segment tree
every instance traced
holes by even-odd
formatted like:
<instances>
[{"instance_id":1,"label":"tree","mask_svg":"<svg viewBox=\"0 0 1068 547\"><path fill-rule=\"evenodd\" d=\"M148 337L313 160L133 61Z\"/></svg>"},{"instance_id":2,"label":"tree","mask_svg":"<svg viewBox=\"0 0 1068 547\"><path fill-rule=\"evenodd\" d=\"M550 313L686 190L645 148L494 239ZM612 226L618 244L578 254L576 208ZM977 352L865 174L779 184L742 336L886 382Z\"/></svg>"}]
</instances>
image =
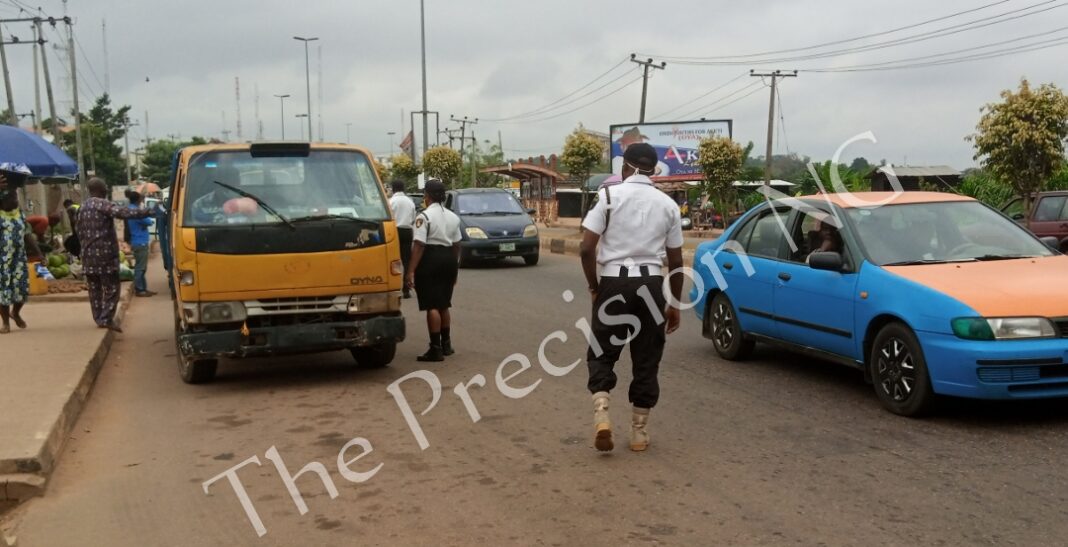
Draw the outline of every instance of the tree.
<instances>
[{"instance_id":1,"label":"tree","mask_svg":"<svg viewBox=\"0 0 1068 547\"><path fill-rule=\"evenodd\" d=\"M423 156L423 163L424 171L428 177L435 177L440 179L447 184L456 183L462 169L462 163L460 153L457 151L445 146L439 146L428 149Z\"/></svg>"},{"instance_id":2,"label":"tree","mask_svg":"<svg viewBox=\"0 0 1068 547\"><path fill-rule=\"evenodd\" d=\"M581 124L565 139L560 162L572 178L578 179L582 195L582 201L581 205L583 213L587 210L589 200L587 184L591 171L601 160L604 153L604 145L600 140L586 132Z\"/></svg>"},{"instance_id":3,"label":"tree","mask_svg":"<svg viewBox=\"0 0 1068 547\"><path fill-rule=\"evenodd\" d=\"M421 170L419 166L412 161L411 157L406 154L396 154L391 159L391 176L406 183L408 188L412 189Z\"/></svg>"},{"instance_id":4,"label":"tree","mask_svg":"<svg viewBox=\"0 0 1068 547\"><path fill-rule=\"evenodd\" d=\"M377 173L379 178L388 189L391 179L391 170L382 163L376 159L372 159L373 165Z\"/></svg>"},{"instance_id":5,"label":"tree","mask_svg":"<svg viewBox=\"0 0 1068 547\"><path fill-rule=\"evenodd\" d=\"M94 169L96 176L103 178L110 185L127 185L127 163L121 147L116 143L124 138L130 106L123 106L116 110L112 109L109 95L104 94L97 99L88 114L79 114L82 126L83 156L86 164L85 168ZM60 125L56 131L51 131L55 121L49 118L41 122L44 129L57 135L55 143L72 157L76 159L76 132L62 119L58 120Z\"/></svg>"},{"instance_id":6,"label":"tree","mask_svg":"<svg viewBox=\"0 0 1068 547\"><path fill-rule=\"evenodd\" d=\"M146 180L156 183L162 187L166 187L170 185L173 174L172 169L174 154L182 148L189 146L207 144L206 140L200 137L194 137L188 141L180 142L164 139L154 141L146 147L144 156L142 160L142 167L140 175Z\"/></svg>"},{"instance_id":7,"label":"tree","mask_svg":"<svg viewBox=\"0 0 1068 547\"><path fill-rule=\"evenodd\" d=\"M865 173L871 171L872 166L866 158L860 157L856 157L852 162L849 167L852 171L860 173Z\"/></svg>"},{"instance_id":8,"label":"tree","mask_svg":"<svg viewBox=\"0 0 1068 547\"><path fill-rule=\"evenodd\" d=\"M746 151L741 145L726 137L712 136L701 141L698 146L698 163L704 175L702 189L725 219L735 206L735 190L733 183L740 178L743 171L743 167Z\"/></svg>"},{"instance_id":9,"label":"tree","mask_svg":"<svg viewBox=\"0 0 1068 547\"><path fill-rule=\"evenodd\" d=\"M1022 79L1018 91L1006 90L1001 93L1002 102L986 104L981 110L982 114L975 133L966 139L974 142L975 158L987 172L997 180L1009 186L1024 199L1025 210L1030 210L1031 194L1042 190L1045 185L1065 163L1064 141L1068 136L1068 99L1060 89L1052 84L1044 84L1033 90L1026 79Z\"/></svg>"}]
</instances>

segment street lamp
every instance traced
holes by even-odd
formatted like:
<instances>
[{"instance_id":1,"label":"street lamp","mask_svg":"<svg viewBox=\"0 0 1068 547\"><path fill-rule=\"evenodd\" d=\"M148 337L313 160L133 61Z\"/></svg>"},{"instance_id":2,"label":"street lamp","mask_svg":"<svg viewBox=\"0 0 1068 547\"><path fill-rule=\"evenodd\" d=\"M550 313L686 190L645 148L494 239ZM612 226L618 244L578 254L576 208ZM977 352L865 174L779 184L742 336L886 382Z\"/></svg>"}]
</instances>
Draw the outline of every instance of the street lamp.
<instances>
[{"instance_id":1,"label":"street lamp","mask_svg":"<svg viewBox=\"0 0 1068 547\"><path fill-rule=\"evenodd\" d=\"M304 42L306 62L306 82L307 104L307 114L306 114L309 132L309 141L313 140L312 137L311 112L312 114L310 95L310 70L308 48L308 43L312 41L317 41L318 37L303 38L305 37L294 36L294 39L300 41Z\"/></svg>"},{"instance_id":2,"label":"street lamp","mask_svg":"<svg viewBox=\"0 0 1068 547\"><path fill-rule=\"evenodd\" d=\"M280 117L281 125L281 139L285 141L284 124L284 100L291 96L288 94L275 94L274 96L280 99L280 111L281 119Z\"/></svg>"},{"instance_id":3,"label":"street lamp","mask_svg":"<svg viewBox=\"0 0 1068 547\"><path fill-rule=\"evenodd\" d=\"M346 143L351 145L350 130L352 123L346 123Z\"/></svg>"},{"instance_id":4,"label":"street lamp","mask_svg":"<svg viewBox=\"0 0 1068 547\"><path fill-rule=\"evenodd\" d=\"M309 118L310 121L310 115L306 114L298 114L294 116L297 118ZM298 124L301 129L301 141L305 140L304 139L303 124ZM311 140L311 129L309 124L309 143Z\"/></svg>"},{"instance_id":5,"label":"street lamp","mask_svg":"<svg viewBox=\"0 0 1068 547\"><path fill-rule=\"evenodd\" d=\"M394 139L393 141L394 134L395 136L397 132L391 131L387 133L389 135L390 139L390 144L389 153L392 155L394 152L393 145Z\"/></svg>"}]
</instances>

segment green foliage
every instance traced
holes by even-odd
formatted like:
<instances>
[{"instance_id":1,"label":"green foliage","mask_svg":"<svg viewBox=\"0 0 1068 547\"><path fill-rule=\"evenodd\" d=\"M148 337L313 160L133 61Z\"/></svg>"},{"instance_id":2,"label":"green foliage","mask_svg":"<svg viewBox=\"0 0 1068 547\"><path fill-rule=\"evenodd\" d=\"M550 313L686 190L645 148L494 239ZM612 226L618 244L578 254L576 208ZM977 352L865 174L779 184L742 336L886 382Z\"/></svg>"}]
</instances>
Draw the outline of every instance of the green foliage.
<instances>
[{"instance_id":1,"label":"green foliage","mask_svg":"<svg viewBox=\"0 0 1068 547\"><path fill-rule=\"evenodd\" d=\"M447 184L451 184L457 181L462 169L462 163L460 153L457 151L445 146L439 146L428 149L424 155L423 160L424 171L428 177L437 177Z\"/></svg>"},{"instance_id":2,"label":"green foliage","mask_svg":"<svg viewBox=\"0 0 1068 547\"><path fill-rule=\"evenodd\" d=\"M736 201L736 194L733 182L741 178L746 154L746 149L727 137L717 137L713 136L702 140L698 146L698 158L697 162L703 173L704 177L702 189L719 211L728 212L732 209Z\"/></svg>"},{"instance_id":3,"label":"green foliage","mask_svg":"<svg viewBox=\"0 0 1068 547\"><path fill-rule=\"evenodd\" d=\"M498 145L494 144L489 146L487 150L483 150L479 146L475 151L475 158L476 162L475 169L476 177L473 183L471 177L471 154L469 153L465 156L468 161L461 175L461 187L494 187L498 186L500 176L494 174L478 172L481 168L497 166L503 165L505 162L503 153Z\"/></svg>"},{"instance_id":4,"label":"green foliage","mask_svg":"<svg viewBox=\"0 0 1068 547\"><path fill-rule=\"evenodd\" d=\"M565 139L563 151L560 157L560 162L571 177L578 179L582 193L582 210L586 211L589 200L586 183L594 167L600 163L604 152L604 145L600 140L586 132L581 124Z\"/></svg>"},{"instance_id":5,"label":"green foliage","mask_svg":"<svg viewBox=\"0 0 1068 547\"><path fill-rule=\"evenodd\" d=\"M1025 196L1025 206L1029 206L1031 192L1041 191L1046 184L1065 164L1064 142L1068 135L1068 99L1060 89L1052 84L1044 84L1033 90L1026 79L1022 79L1018 91L1006 90L1001 93L1002 102L988 104L981 109L982 114L975 133L966 138L974 142L975 158L991 176L1012 186L1017 195Z\"/></svg>"},{"instance_id":6,"label":"green foliage","mask_svg":"<svg viewBox=\"0 0 1068 547\"><path fill-rule=\"evenodd\" d=\"M855 171L842 164L832 164L829 160L819 164L814 164L813 167L823 187L823 191L827 193L837 193L832 175L832 169L837 172L838 177L844 189L849 192L860 192L869 191L871 187L866 171ZM805 173L797 182L798 186L796 190L798 195L811 195L821 192L820 187L810 171L806 169Z\"/></svg>"},{"instance_id":7,"label":"green foliage","mask_svg":"<svg viewBox=\"0 0 1068 547\"><path fill-rule=\"evenodd\" d=\"M118 143L123 139L130 106L122 106L116 110L112 109L110 97L105 93L98 98L88 113L80 115L82 130L84 161L86 170L95 169L96 176L102 178L110 185L126 185L126 163L122 148ZM75 130L71 127L57 131L57 144L73 158L77 158ZM51 132L54 121L50 117L42 122L42 127Z\"/></svg>"},{"instance_id":8,"label":"green foliage","mask_svg":"<svg viewBox=\"0 0 1068 547\"><path fill-rule=\"evenodd\" d=\"M155 183L164 188L170 185L173 174L171 170L174 154L182 148L189 146L207 144L206 140L200 137L194 137L188 141L181 142L165 139L154 141L146 147L145 154L142 160L142 169L140 174L142 178Z\"/></svg>"},{"instance_id":9,"label":"green foliage","mask_svg":"<svg viewBox=\"0 0 1068 547\"><path fill-rule=\"evenodd\" d=\"M862 173L867 173L871 171L873 167L866 158L858 157L853 160L849 167L850 170L855 172Z\"/></svg>"},{"instance_id":10,"label":"green foliage","mask_svg":"<svg viewBox=\"0 0 1068 547\"><path fill-rule=\"evenodd\" d=\"M1068 166L1064 166L1050 179L1045 188L1047 190L1053 191L1054 190L1068 190Z\"/></svg>"},{"instance_id":11,"label":"green foliage","mask_svg":"<svg viewBox=\"0 0 1068 547\"><path fill-rule=\"evenodd\" d=\"M1014 195L1013 187L1000 181L983 170L975 170L965 176L957 188L959 193L976 199L994 207L1000 207L1011 199Z\"/></svg>"},{"instance_id":12,"label":"green foliage","mask_svg":"<svg viewBox=\"0 0 1068 547\"><path fill-rule=\"evenodd\" d=\"M792 154L788 155L772 155L771 175L773 179L785 180L791 182L796 182L807 173L807 163L811 160L807 157ZM753 146L751 141L747 147L746 158L741 180L750 181L764 181L765 161L764 156L754 157L749 156Z\"/></svg>"},{"instance_id":13,"label":"green foliage","mask_svg":"<svg viewBox=\"0 0 1068 547\"><path fill-rule=\"evenodd\" d=\"M414 184L421 170L419 166L412 161L411 157L405 154L396 154L391 159L391 175L405 182L410 185Z\"/></svg>"},{"instance_id":14,"label":"green foliage","mask_svg":"<svg viewBox=\"0 0 1068 547\"><path fill-rule=\"evenodd\" d=\"M391 170L383 164L376 159L372 158L372 162L375 169L381 182L388 187L391 181Z\"/></svg>"}]
</instances>

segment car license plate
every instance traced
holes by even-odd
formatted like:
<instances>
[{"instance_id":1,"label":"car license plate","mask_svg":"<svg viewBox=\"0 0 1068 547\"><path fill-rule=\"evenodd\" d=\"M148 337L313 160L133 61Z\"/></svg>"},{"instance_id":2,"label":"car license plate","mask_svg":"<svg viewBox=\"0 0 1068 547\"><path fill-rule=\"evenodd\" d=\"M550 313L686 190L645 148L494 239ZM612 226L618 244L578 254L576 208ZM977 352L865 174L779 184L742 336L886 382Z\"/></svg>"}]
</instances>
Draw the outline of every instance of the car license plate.
<instances>
[{"instance_id":1,"label":"car license plate","mask_svg":"<svg viewBox=\"0 0 1068 547\"><path fill-rule=\"evenodd\" d=\"M515 243L504 243L499 245L499 250L502 252L513 252L517 249Z\"/></svg>"}]
</instances>

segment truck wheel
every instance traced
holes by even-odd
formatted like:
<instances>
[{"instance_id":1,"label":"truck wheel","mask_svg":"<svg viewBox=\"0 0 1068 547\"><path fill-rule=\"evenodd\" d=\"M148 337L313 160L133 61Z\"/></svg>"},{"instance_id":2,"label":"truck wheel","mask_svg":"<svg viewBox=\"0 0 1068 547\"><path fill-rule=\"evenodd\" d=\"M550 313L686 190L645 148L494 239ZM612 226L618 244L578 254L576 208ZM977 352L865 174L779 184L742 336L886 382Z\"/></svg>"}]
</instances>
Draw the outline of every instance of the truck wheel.
<instances>
[{"instance_id":1,"label":"truck wheel","mask_svg":"<svg viewBox=\"0 0 1068 547\"><path fill-rule=\"evenodd\" d=\"M187 356L183 353L178 340L180 329L176 323L175 334L176 347L175 351L180 378L187 384L199 384L211 382L215 377L218 363L217 359L195 359Z\"/></svg>"},{"instance_id":2,"label":"truck wheel","mask_svg":"<svg viewBox=\"0 0 1068 547\"><path fill-rule=\"evenodd\" d=\"M390 343L385 343L374 346L350 348L350 351L353 357L359 365L368 368L381 368L390 364L395 356L397 343L392 342Z\"/></svg>"}]
</instances>

